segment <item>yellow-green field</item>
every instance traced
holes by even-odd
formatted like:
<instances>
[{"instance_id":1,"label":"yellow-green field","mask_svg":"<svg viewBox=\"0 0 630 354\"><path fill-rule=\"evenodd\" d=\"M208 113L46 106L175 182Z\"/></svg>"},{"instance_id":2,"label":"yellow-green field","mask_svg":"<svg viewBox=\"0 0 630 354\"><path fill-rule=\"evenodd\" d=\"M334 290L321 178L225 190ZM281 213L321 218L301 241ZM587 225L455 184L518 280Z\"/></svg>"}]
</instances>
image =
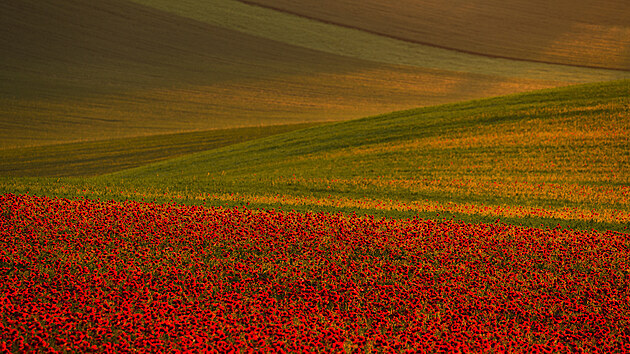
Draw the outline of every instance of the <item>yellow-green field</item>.
<instances>
[{"instance_id":1,"label":"yellow-green field","mask_svg":"<svg viewBox=\"0 0 630 354\"><path fill-rule=\"evenodd\" d=\"M280 11L252 5L236 0L214 0L202 3L197 0L185 0L174 2L166 0L132 0L137 3L156 8L198 21L233 30L323 52L383 63L414 66L418 67L504 77L516 77L524 79L576 83L604 81L630 77L630 73L616 70L595 69L565 65L557 65L519 60L512 60L464 53L460 51L444 49L439 47L410 42L376 34L358 29L335 25Z\"/></svg>"}]
</instances>

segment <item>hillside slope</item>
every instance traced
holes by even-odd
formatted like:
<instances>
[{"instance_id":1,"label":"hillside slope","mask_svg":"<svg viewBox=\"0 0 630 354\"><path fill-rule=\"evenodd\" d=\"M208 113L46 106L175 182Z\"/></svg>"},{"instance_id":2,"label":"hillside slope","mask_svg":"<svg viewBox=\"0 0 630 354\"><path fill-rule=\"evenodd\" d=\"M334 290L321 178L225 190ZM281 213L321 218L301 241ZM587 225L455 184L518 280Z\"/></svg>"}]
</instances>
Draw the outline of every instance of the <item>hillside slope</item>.
<instances>
[{"instance_id":1,"label":"hillside slope","mask_svg":"<svg viewBox=\"0 0 630 354\"><path fill-rule=\"evenodd\" d=\"M349 119L400 109L560 85L558 81L532 80L383 64L321 52L243 33L123 0L97 0L88 2L75 0L7 0L0 4L0 113L0 148L145 135L241 126Z\"/></svg>"},{"instance_id":2,"label":"hillside slope","mask_svg":"<svg viewBox=\"0 0 630 354\"><path fill-rule=\"evenodd\" d=\"M626 0L552 0L494 0L478 1L456 0L401 0L397 1L375 0L354 1L350 0L244 0L245 3L261 5L324 21L410 41L485 55L554 63L630 70L630 6Z\"/></svg>"},{"instance_id":3,"label":"hillside slope","mask_svg":"<svg viewBox=\"0 0 630 354\"><path fill-rule=\"evenodd\" d=\"M259 6L246 4L237 0L214 0L210 1L190 0L182 0L175 2L168 0L132 0L133 2L205 23L301 47L329 53L389 64L408 65L424 68L515 78L575 83L598 82L630 78L630 72L590 68L487 57L410 42L372 33L362 30L327 23Z\"/></svg>"},{"instance_id":4,"label":"hillside slope","mask_svg":"<svg viewBox=\"0 0 630 354\"><path fill-rule=\"evenodd\" d=\"M102 177L97 182L112 186L118 190L135 191L148 195L168 190L168 195L186 198L310 206L322 205L370 209L427 211L438 210L467 214L538 217L562 220L585 220L616 223L630 223L630 157L627 150L630 134L630 80L608 83L584 85L401 112L317 127L267 138L151 165Z\"/></svg>"},{"instance_id":5,"label":"hillside slope","mask_svg":"<svg viewBox=\"0 0 630 354\"><path fill-rule=\"evenodd\" d=\"M8 149L0 149L0 176L61 177L95 176L149 164L154 162L251 140L313 126L322 123L305 123L303 124L277 125L223 129L195 132L155 135L130 138L90 141Z\"/></svg>"}]
</instances>

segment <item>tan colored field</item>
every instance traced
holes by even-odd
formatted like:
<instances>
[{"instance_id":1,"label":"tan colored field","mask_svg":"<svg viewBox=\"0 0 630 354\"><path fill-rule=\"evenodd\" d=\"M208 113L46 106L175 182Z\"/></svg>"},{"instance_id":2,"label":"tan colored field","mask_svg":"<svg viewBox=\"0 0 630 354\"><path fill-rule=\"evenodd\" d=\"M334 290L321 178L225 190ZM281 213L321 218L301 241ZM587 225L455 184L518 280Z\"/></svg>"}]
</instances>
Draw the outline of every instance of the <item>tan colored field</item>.
<instances>
[{"instance_id":1,"label":"tan colored field","mask_svg":"<svg viewBox=\"0 0 630 354\"><path fill-rule=\"evenodd\" d=\"M398 110L565 85L570 83L612 80L630 76L630 72L582 68L488 58L414 44L241 3L235 0L182 0L178 2L163 0L96 0L88 2L76 0L8 0L0 3L0 129L0 149L7 148L236 127L352 119Z\"/></svg>"},{"instance_id":2,"label":"tan colored field","mask_svg":"<svg viewBox=\"0 0 630 354\"><path fill-rule=\"evenodd\" d=\"M359 2L350 0L246 0L245 3L261 5L324 21L414 42L485 55L554 63L617 69L630 70L630 4L625 0L493 0L478 1L456 0L363 0Z\"/></svg>"},{"instance_id":3,"label":"tan colored field","mask_svg":"<svg viewBox=\"0 0 630 354\"><path fill-rule=\"evenodd\" d=\"M450 66L416 63L408 66L374 61L372 57L354 57L318 50L319 37L313 36L312 45L307 47L244 33L227 24L232 19L247 22L236 15L250 11L252 24L260 19L251 6L238 12L234 6L239 2L222 1L224 15L218 23L183 15L208 8L200 2L186 1L184 10L165 8L165 4L154 0L144 5L122 0L98 0L87 2L75 0L8 0L0 4L0 107L0 148L41 145L64 142L94 140L232 127L350 119L403 109L563 85L569 82L592 80L608 73L557 73L550 68L548 78L539 74L545 70L520 70L510 77L508 69L489 70L493 65L476 66L465 60ZM282 25L292 25L288 19Z\"/></svg>"},{"instance_id":4,"label":"tan colored field","mask_svg":"<svg viewBox=\"0 0 630 354\"><path fill-rule=\"evenodd\" d=\"M376 62L467 73L526 79L578 83L609 81L630 78L630 71L610 70L497 58L478 55L400 40L357 29L335 25L280 11L240 2L236 0L180 0L176 2L169 0L130 0L136 3L216 26L301 47L323 52Z\"/></svg>"}]
</instances>

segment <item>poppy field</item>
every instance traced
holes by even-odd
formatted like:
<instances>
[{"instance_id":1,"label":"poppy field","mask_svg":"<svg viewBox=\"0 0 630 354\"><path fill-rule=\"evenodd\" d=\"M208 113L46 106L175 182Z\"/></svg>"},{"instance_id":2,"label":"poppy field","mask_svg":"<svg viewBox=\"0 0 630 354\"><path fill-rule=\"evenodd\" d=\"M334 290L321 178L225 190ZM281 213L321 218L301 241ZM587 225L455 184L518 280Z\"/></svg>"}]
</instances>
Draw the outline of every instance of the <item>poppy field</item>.
<instances>
[{"instance_id":1,"label":"poppy field","mask_svg":"<svg viewBox=\"0 0 630 354\"><path fill-rule=\"evenodd\" d=\"M560 228L537 229L501 224L469 224L452 220L394 219L325 213L304 213L146 203L133 201L119 202L6 194L0 196L0 352L211 350L224 351L243 349L286 351L447 351L630 351L630 233L581 231Z\"/></svg>"}]
</instances>

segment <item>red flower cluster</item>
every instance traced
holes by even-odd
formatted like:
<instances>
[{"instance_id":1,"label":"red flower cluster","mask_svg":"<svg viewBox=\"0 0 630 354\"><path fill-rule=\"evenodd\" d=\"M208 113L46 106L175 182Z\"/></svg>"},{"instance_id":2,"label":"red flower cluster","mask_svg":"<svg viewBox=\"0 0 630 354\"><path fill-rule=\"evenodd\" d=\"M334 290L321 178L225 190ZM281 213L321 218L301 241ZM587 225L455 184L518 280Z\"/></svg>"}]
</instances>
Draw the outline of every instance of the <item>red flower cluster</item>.
<instances>
[{"instance_id":1,"label":"red flower cluster","mask_svg":"<svg viewBox=\"0 0 630 354\"><path fill-rule=\"evenodd\" d=\"M581 351L630 351L630 235L612 232L580 232L560 229L544 230L501 225L474 225L451 221L396 220L324 214L307 214L123 202L102 202L5 195L0 196L0 352L39 350L48 351L215 350L220 352L241 348L283 351L306 351L320 348L337 351L381 349L385 351Z\"/></svg>"}]
</instances>

